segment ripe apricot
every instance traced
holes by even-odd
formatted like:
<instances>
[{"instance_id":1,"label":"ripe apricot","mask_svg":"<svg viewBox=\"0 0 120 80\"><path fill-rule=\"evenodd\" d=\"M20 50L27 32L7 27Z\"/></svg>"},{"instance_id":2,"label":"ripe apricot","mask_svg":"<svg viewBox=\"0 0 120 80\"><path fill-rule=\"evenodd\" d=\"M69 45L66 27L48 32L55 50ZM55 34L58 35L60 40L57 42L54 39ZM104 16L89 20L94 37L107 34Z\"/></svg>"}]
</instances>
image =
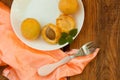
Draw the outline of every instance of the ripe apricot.
<instances>
[{"instance_id":1,"label":"ripe apricot","mask_svg":"<svg viewBox=\"0 0 120 80\"><path fill-rule=\"evenodd\" d=\"M35 19L31 18L28 18L24 20L21 25L21 32L22 34L26 39L33 40L38 38L40 34L40 26L39 22Z\"/></svg>"},{"instance_id":2,"label":"ripe apricot","mask_svg":"<svg viewBox=\"0 0 120 80\"><path fill-rule=\"evenodd\" d=\"M77 12L75 11L77 11L79 6L78 1L79 0L60 0L59 2L59 6L58 6L61 12L65 14L73 14Z\"/></svg>"}]
</instances>

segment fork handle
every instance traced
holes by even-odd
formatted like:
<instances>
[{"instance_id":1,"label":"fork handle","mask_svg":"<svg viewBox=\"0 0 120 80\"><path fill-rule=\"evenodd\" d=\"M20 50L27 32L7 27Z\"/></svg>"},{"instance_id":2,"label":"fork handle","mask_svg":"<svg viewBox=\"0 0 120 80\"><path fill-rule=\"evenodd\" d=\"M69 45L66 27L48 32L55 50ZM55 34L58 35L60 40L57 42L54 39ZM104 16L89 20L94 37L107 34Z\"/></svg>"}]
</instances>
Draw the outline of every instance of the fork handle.
<instances>
[{"instance_id":1,"label":"fork handle","mask_svg":"<svg viewBox=\"0 0 120 80\"><path fill-rule=\"evenodd\" d=\"M48 64L43 66L38 69L38 74L41 76L46 76L53 72L56 68L64 64L65 64L70 61L73 57L74 56L68 56L66 57L61 60L57 62L52 64Z\"/></svg>"}]
</instances>

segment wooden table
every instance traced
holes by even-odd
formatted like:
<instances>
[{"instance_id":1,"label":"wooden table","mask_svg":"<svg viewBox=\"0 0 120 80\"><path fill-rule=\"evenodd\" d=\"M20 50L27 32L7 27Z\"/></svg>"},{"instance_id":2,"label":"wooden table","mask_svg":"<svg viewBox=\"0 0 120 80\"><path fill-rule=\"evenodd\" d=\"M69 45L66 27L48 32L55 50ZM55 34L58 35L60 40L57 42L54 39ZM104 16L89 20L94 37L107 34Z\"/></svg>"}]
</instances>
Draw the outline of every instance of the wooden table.
<instances>
[{"instance_id":1,"label":"wooden table","mask_svg":"<svg viewBox=\"0 0 120 80\"><path fill-rule=\"evenodd\" d=\"M99 46L101 49L99 53L96 58L89 63L85 69L82 74L67 78L69 79L67 80L119 80L120 78L120 0L82 0L84 5L85 11L85 19L82 30L73 43L65 47L64 46L64 50L68 50L74 48L78 48L82 46L85 43L92 40L96 41ZM0 0L1 1L2 1L7 5L10 7L11 6L12 0Z\"/></svg>"}]
</instances>

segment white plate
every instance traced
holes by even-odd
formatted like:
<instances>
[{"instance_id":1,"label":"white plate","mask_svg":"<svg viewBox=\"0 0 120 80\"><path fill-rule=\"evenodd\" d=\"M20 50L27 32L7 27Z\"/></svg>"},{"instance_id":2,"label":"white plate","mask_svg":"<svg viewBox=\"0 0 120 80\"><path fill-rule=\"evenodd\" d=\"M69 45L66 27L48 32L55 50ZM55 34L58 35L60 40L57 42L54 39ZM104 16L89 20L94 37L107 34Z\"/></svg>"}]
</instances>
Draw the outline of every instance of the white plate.
<instances>
[{"instance_id":1,"label":"white plate","mask_svg":"<svg viewBox=\"0 0 120 80\"><path fill-rule=\"evenodd\" d=\"M69 43L67 43L63 45L57 45L59 44L53 45L49 44L44 41L41 37L38 39L34 41L30 41L25 39L21 34L20 27L22 21L27 18L34 18L38 20L40 22L41 26L43 26L49 23L54 23L54 24L56 23L56 19L61 13L58 8L58 4L59 0L51 0L53 1L49 0L14 0L11 8L11 21L12 27L15 33L20 40L30 47L35 48L33 49L44 50L52 50L61 48L67 45ZM79 1L79 5L80 9L79 10L75 15L75 17L74 15L77 24L76 26L78 29L78 33L79 33L82 27L84 19L84 9L83 4L81 0L77 0ZM78 35L77 33L76 37Z\"/></svg>"}]
</instances>

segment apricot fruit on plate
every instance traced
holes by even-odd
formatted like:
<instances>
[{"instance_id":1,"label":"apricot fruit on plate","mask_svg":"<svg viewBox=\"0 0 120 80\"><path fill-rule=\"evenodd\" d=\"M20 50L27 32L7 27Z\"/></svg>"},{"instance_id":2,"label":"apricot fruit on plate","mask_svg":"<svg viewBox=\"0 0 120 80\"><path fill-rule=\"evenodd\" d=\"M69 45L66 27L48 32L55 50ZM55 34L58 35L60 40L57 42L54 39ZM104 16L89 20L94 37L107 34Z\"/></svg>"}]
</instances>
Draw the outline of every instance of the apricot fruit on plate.
<instances>
[{"instance_id":1,"label":"apricot fruit on plate","mask_svg":"<svg viewBox=\"0 0 120 80\"><path fill-rule=\"evenodd\" d=\"M56 23L57 27L58 27L62 30L60 31L63 32L69 33L69 31L75 28L76 24L76 23L73 17L69 15L61 15L56 19Z\"/></svg>"},{"instance_id":2,"label":"apricot fruit on plate","mask_svg":"<svg viewBox=\"0 0 120 80\"><path fill-rule=\"evenodd\" d=\"M24 37L29 40L34 40L38 38L40 34L40 27L41 27L39 23L36 19L30 18L28 18L24 20L21 24L21 32Z\"/></svg>"},{"instance_id":3,"label":"apricot fruit on plate","mask_svg":"<svg viewBox=\"0 0 120 80\"><path fill-rule=\"evenodd\" d=\"M56 25L50 23L50 24L45 25L42 30L42 33L41 33L44 40L49 43L52 44L56 44L61 36L61 32L57 26L56 28Z\"/></svg>"},{"instance_id":4,"label":"apricot fruit on plate","mask_svg":"<svg viewBox=\"0 0 120 80\"><path fill-rule=\"evenodd\" d=\"M63 12L65 14L72 14L76 13L79 7L78 0L60 0L59 2L59 6L58 6L61 12Z\"/></svg>"}]
</instances>

